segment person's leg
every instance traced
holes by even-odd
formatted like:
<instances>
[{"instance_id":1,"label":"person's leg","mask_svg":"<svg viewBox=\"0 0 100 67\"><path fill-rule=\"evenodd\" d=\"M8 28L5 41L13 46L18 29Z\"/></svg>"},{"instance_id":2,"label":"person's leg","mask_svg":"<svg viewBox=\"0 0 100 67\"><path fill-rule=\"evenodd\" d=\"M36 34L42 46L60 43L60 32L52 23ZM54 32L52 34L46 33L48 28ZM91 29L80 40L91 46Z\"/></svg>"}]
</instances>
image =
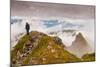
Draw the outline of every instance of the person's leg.
<instances>
[{"instance_id":1,"label":"person's leg","mask_svg":"<svg viewBox=\"0 0 100 67\"><path fill-rule=\"evenodd\" d=\"M28 36L28 30L26 28L26 33Z\"/></svg>"},{"instance_id":2,"label":"person's leg","mask_svg":"<svg viewBox=\"0 0 100 67\"><path fill-rule=\"evenodd\" d=\"M29 30L27 30L27 35L29 35Z\"/></svg>"}]
</instances>

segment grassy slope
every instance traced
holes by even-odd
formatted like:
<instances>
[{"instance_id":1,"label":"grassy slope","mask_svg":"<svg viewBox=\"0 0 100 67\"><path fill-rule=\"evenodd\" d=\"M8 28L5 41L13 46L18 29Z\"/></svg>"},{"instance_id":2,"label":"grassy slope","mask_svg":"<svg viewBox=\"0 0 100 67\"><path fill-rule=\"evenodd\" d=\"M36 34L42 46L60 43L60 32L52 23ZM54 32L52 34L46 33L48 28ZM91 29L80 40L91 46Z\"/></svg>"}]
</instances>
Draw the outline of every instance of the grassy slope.
<instances>
[{"instance_id":1,"label":"grassy slope","mask_svg":"<svg viewBox=\"0 0 100 67\"><path fill-rule=\"evenodd\" d=\"M26 65L37 64L46 64L59 63L63 63L67 62L65 63L75 62L79 62L82 60L78 58L74 55L65 50L64 49L61 44L57 44L54 40L54 38L46 35L44 35L44 37L43 35L41 39L40 37L38 44L36 48L32 50L31 54L29 54L27 58L23 61L22 65ZM17 51L19 51L21 53L23 51L23 47L25 43L27 43L28 40L33 36L37 35L39 33L37 32L32 32L31 31L30 36L26 35L21 38L18 43L15 47L14 50L11 51L11 55L12 59L16 60L17 55ZM91 59L89 60L90 59L87 60L86 58L93 58L89 56L91 55L88 56L88 57L84 55L82 58L85 60L83 61L91 61ZM32 59L33 57L33 62L29 62L32 61L31 58ZM50 48L48 48L49 45ZM43 59L44 57L44 61Z\"/></svg>"},{"instance_id":2,"label":"grassy slope","mask_svg":"<svg viewBox=\"0 0 100 67\"><path fill-rule=\"evenodd\" d=\"M82 57L83 61L88 61L86 62L95 61L95 53L90 53L92 54L86 54Z\"/></svg>"},{"instance_id":3,"label":"grassy slope","mask_svg":"<svg viewBox=\"0 0 100 67\"><path fill-rule=\"evenodd\" d=\"M24 63L25 64L27 64L30 60L32 57L36 57L35 58L37 62L37 64L44 64L57 63L71 62L81 61L80 60L80 59L71 54L63 49L64 48L54 42L51 37L45 36L43 36L38 44L37 48L35 50L34 48L32 52L29 56L29 58L28 56ZM52 47L53 48L49 49L48 48L47 49L48 45ZM47 59L44 61L41 59L43 58ZM52 44L51 45L47 43L51 42ZM52 52L52 50L55 50L55 52Z\"/></svg>"},{"instance_id":4,"label":"grassy slope","mask_svg":"<svg viewBox=\"0 0 100 67\"><path fill-rule=\"evenodd\" d=\"M32 32L31 31L30 36L26 35L21 38L14 48L11 52L11 62L12 60L12 59L16 59L17 55L17 51L21 52L22 54L24 44L27 43L27 42L30 38L32 36L38 33L36 32Z\"/></svg>"}]
</instances>

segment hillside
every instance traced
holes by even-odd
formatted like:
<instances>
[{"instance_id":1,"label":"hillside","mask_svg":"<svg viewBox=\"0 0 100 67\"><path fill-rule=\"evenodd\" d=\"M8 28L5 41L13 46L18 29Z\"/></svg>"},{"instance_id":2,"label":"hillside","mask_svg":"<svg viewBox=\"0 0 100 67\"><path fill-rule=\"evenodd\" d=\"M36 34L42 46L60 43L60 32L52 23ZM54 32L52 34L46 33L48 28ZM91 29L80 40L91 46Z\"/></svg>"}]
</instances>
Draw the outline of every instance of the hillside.
<instances>
[{"instance_id":1,"label":"hillside","mask_svg":"<svg viewBox=\"0 0 100 67\"><path fill-rule=\"evenodd\" d=\"M64 49L64 45L62 43L60 38L56 37L51 37L47 35L40 32L33 31L29 33L31 34L29 35L25 35L21 38L20 39L14 48L11 52L11 61L12 65L32 65L43 64L47 64L62 63L68 63L75 62L79 62L82 60L78 58L74 55L70 53L66 50Z\"/></svg>"},{"instance_id":2,"label":"hillside","mask_svg":"<svg viewBox=\"0 0 100 67\"><path fill-rule=\"evenodd\" d=\"M95 61L95 53L90 53L92 54L86 54L82 56L82 60L86 62Z\"/></svg>"}]
</instances>

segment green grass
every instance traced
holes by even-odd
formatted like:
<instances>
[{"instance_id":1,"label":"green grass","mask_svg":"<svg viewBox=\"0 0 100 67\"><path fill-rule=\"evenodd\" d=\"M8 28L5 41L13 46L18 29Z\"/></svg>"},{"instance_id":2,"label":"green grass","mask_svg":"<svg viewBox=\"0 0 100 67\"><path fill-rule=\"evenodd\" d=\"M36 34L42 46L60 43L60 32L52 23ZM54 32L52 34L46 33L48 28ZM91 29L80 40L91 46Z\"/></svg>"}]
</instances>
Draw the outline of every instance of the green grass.
<instances>
[{"instance_id":1,"label":"green grass","mask_svg":"<svg viewBox=\"0 0 100 67\"><path fill-rule=\"evenodd\" d=\"M82 57L82 59L77 57L78 56L76 56L72 54L66 50L65 50L63 46L62 45L64 44L60 44L54 41L54 38L46 35L42 35L42 37L37 39L39 39L39 40L38 44L36 48L32 49L32 51L23 62L22 65L31 65L35 63L30 63L30 61L33 57L36 63L37 61L37 64L47 64L62 63L71 63L75 62L88 61L93 61L96 59L94 57L96 56L93 54L87 54ZM17 50L21 53L23 50L24 43L25 45L27 42L31 37L36 35L40 33L38 32L32 32L31 31L30 36L26 35L21 38L14 48L15 49L11 51L11 58L16 60L17 54ZM43 61L43 59L44 58L47 60ZM49 45L51 48L48 48ZM51 51L54 50L54 52Z\"/></svg>"},{"instance_id":2,"label":"green grass","mask_svg":"<svg viewBox=\"0 0 100 67\"><path fill-rule=\"evenodd\" d=\"M95 61L95 53L90 53L92 54L86 54L82 57L83 61L88 61L86 62Z\"/></svg>"},{"instance_id":3,"label":"green grass","mask_svg":"<svg viewBox=\"0 0 100 67\"><path fill-rule=\"evenodd\" d=\"M43 36L40 40L36 49L33 49L32 53L28 56L24 63L25 64L27 64L30 60L32 57L36 57L38 60L39 61L43 58L46 58L46 60L44 63L42 62L37 63L39 64L48 64L55 63L59 63L72 62L77 62L82 61L74 55L73 55L67 51L65 50L64 49L61 45L57 44L52 40L54 39L48 36ZM57 51L53 53L52 53L50 49L47 48L48 44L49 45L53 47L51 48ZM53 44L50 45L49 42ZM54 56L59 56L57 58ZM41 59L38 59L39 58Z\"/></svg>"},{"instance_id":4,"label":"green grass","mask_svg":"<svg viewBox=\"0 0 100 67\"><path fill-rule=\"evenodd\" d=\"M11 57L16 59L17 55L17 51L20 51L18 52L22 53L24 44L27 42L30 37L31 36L26 35L22 37L19 41L14 48L13 52L12 50L11 53Z\"/></svg>"},{"instance_id":5,"label":"green grass","mask_svg":"<svg viewBox=\"0 0 100 67\"><path fill-rule=\"evenodd\" d=\"M11 51L11 62L14 57L15 61L17 56L17 52L18 50L21 54L22 53L24 44L27 43L27 42L31 37L32 36L38 33L36 32L31 32L30 35L25 35L21 38L20 39L14 48L15 49Z\"/></svg>"}]
</instances>

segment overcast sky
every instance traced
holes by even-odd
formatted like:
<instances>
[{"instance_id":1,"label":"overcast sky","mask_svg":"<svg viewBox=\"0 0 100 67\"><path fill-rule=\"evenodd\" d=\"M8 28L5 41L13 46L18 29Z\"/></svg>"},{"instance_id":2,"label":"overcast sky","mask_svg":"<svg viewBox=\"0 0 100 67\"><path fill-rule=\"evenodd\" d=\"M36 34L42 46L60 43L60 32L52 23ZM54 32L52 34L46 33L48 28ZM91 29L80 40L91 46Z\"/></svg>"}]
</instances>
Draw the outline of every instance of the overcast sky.
<instances>
[{"instance_id":1,"label":"overcast sky","mask_svg":"<svg viewBox=\"0 0 100 67\"><path fill-rule=\"evenodd\" d=\"M81 5L66 4L62 4L46 3L40 2L24 1L13 1L15 0L11 1L11 16L13 17L17 16L20 17L24 16L22 17L29 17L28 19L25 19L21 22L23 23L19 23L13 24L11 26L11 33L12 37L11 39L13 44L14 41L14 44L16 40L16 36L20 34L18 33L25 33L25 31L24 27L26 22L28 21L30 25L33 25L31 26L30 26L32 31L35 30L43 32L47 31L54 30L54 31L58 29L59 30L60 30L60 26L59 25L52 28L47 29L47 27L44 27L46 26L42 23L40 22L43 22L43 20L47 20L45 19L50 18L50 20L52 20L51 17L61 18L63 18L61 17L66 18L68 19L63 20L67 22L65 23L70 23L72 24L72 26L68 27L68 25L69 24L67 24L66 28L69 27L67 28L69 29L73 29L85 32L86 35L89 39L92 46L94 47L95 44L94 43L95 39L94 41L95 37L94 39L94 31L95 27L94 29L95 17L95 6L91 5L83 5L85 6ZM31 19L30 21L30 17L39 17L35 20ZM76 26L77 24L79 25L83 25L79 27ZM41 21L39 18L42 18L44 19ZM64 37L64 40L65 41L68 41L66 40L65 39ZM40 20L37 20L38 19ZM74 24L74 27L73 25Z\"/></svg>"},{"instance_id":2,"label":"overcast sky","mask_svg":"<svg viewBox=\"0 0 100 67\"><path fill-rule=\"evenodd\" d=\"M11 1L11 16L24 16L39 17L62 17L69 18L73 18L77 19L75 18L80 19L94 19L95 15L95 6L91 5L86 5L82 6L84 5L79 5L65 4L61 4L47 3L34 2L26 1L13 1L15 0Z\"/></svg>"}]
</instances>

